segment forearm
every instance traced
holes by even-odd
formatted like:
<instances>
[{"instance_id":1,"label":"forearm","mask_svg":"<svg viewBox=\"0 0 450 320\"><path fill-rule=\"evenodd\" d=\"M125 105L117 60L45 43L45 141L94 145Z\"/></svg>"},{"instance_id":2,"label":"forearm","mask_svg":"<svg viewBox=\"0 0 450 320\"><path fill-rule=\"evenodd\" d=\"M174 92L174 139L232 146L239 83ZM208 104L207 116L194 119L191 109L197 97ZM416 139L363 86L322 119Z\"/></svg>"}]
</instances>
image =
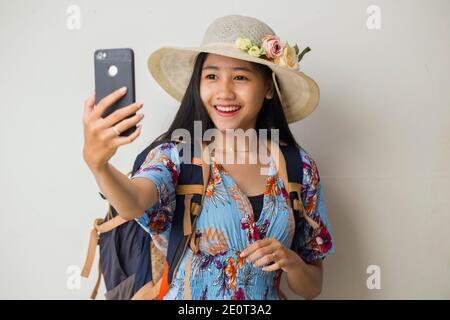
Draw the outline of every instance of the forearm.
<instances>
[{"instance_id":1,"label":"forearm","mask_svg":"<svg viewBox=\"0 0 450 320\"><path fill-rule=\"evenodd\" d=\"M124 174L108 163L104 168L92 170L98 185L102 193L119 214L121 216L126 219L134 219L143 213L138 202L138 190L136 185Z\"/></svg>"},{"instance_id":2,"label":"forearm","mask_svg":"<svg viewBox=\"0 0 450 320\"><path fill-rule=\"evenodd\" d=\"M297 256L296 263L286 271L287 277L287 281L290 288L293 292L307 299L312 299L316 297L320 294L322 287L322 271L320 267L313 264L308 264L301 259L295 252L292 253Z\"/></svg>"}]
</instances>

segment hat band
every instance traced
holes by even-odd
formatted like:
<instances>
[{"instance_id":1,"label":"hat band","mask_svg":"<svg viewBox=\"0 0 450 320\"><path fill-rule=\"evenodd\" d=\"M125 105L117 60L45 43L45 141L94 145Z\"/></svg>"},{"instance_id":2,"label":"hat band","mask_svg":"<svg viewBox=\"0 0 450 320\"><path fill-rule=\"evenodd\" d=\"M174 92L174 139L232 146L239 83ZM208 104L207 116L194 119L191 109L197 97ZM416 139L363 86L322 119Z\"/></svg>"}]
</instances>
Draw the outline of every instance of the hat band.
<instances>
[{"instance_id":1,"label":"hat band","mask_svg":"<svg viewBox=\"0 0 450 320\"><path fill-rule=\"evenodd\" d=\"M272 77L275 88L281 103L284 108L284 105L282 97L281 92L278 85L275 73L276 72L272 71Z\"/></svg>"}]
</instances>

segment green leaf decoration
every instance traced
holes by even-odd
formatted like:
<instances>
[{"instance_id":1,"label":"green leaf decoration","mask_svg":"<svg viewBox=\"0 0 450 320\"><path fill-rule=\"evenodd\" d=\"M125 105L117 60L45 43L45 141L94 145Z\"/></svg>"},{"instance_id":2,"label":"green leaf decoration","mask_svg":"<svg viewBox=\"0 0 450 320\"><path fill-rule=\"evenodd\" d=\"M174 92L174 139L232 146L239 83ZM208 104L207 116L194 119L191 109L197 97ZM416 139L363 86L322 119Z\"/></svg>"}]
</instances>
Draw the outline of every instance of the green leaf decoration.
<instances>
[{"instance_id":1,"label":"green leaf decoration","mask_svg":"<svg viewBox=\"0 0 450 320\"><path fill-rule=\"evenodd\" d=\"M312 50L308 47L307 47L299 54L298 58L298 62L300 62L300 61L307 52L311 51Z\"/></svg>"}]
</instances>

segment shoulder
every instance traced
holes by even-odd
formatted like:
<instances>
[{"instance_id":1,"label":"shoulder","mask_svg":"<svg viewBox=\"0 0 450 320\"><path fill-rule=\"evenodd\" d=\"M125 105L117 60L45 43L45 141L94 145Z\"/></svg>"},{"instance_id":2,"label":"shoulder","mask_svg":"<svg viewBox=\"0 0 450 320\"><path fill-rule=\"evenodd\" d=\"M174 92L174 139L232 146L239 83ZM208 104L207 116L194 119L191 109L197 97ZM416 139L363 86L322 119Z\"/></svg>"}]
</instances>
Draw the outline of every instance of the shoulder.
<instances>
[{"instance_id":1,"label":"shoulder","mask_svg":"<svg viewBox=\"0 0 450 320\"><path fill-rule=\"evenodd\" d=\"M166 158L173 161L177 162L178 156L178 150L176 144L173 142L163 142L154 147L150 150L148 152L144 161L144 163L162 158L162 159Z\"/></svg>"},{"instance_id":2,"label":"shoulder","mask_svg":"<svg viewBox=\"0 0 450 320\"><path fill-rule=\"evenodd\" d=\"M164 167L171 171L179 171L180 160L177 147L175 143L171 142L163 142L152 148L146 152L146 155L142 163L136 173L138 175L146 171L161 171Z\"/></svg>"}]
</instances>

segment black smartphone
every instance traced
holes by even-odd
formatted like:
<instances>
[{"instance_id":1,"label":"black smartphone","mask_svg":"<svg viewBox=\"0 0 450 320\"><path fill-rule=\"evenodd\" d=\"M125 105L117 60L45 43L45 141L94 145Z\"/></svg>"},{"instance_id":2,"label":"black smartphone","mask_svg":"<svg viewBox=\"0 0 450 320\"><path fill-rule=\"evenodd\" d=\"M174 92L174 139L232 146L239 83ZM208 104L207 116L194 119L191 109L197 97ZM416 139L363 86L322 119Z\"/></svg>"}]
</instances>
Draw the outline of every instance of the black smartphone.
<instances>
[{"instance_id":1,"label":"black smartphone","mask_svg":"<svg viewBox=\"0 0 450 320\"><path fill-rule=\"evenodd\" d=\"M106 109L102 116L104 118L121 108L125 107L135 102L135 84L134 61L134 53L132 49L128 48L115 48L113 49L99 49L94 52L95 85L96 97L96 104L103 98L119 88L126 86L127 88L127 92L122 98ZM136 126L133 126L120 134L120 136L128 136L136 130ZM134 113L127 118L134 116Z\"/></svg>"}]
</instances>

